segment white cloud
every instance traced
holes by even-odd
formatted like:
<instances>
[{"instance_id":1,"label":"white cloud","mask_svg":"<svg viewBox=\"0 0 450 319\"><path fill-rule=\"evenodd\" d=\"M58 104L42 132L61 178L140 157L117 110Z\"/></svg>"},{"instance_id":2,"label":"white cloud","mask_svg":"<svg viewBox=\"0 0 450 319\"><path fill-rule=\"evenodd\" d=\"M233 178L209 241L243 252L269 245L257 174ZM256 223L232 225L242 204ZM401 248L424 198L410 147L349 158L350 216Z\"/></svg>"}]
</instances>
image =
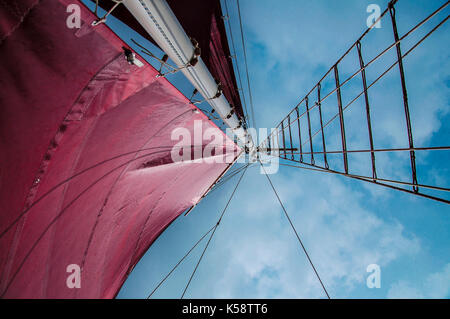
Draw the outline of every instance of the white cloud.
<instances>
[{"instance_id":1,"label":"white cloud","mask_svg":"<svg viewBox=\"0 0 450 319\"><path fill-rule=\"evenodd\" d=\"M405 233L402 225L395 221L388 222L380 218L363 204L368 199L363 193L355 191L333 176L329 176L295 173L290 178L272 177L282 199L324 283L333 297L347 297L355 287L365 286L367 265L375 263L383 267L400 258L417 253L420 249L419 239ZM213 284L213 297L254 298L319 298L324 296L322 289L296 239L271 190L268 186L264 176L249 176L244 181L237 202L244 198L249 198L245 207L238 213L235 208L218 231L222 234L227 234L216 240L208 258L207 273L201 272L202 283L197 283L195 297L205 296ZM256 170L248 174L257 174ZM253 189L248 186L251 182Z\"/></svg>"},{"instance_id":2,"label":"white cloud","mask_svg":"<svg viewBox=\"0 0 450 319\"><path fill-rule=\"evenodd\" d=\"M419 279L415 282L410 282L402 280L392 284L388 292L387 297L396 299L405 298L448 298L450 291L450 263L447 263L442 271L428 275L424 281L419 281Z\"/></svg>"},{"instance_id":3,"label":"white cloud","mask_svg":"<svg viewBox=\"0 0 450 319\"><path fill-rule=\"evenodd\" d=\"M384 215L375 208L386 202L397 204L385 189L361 182L357 189L335 176L283 168L272 179L316 267L332 297L348 298L359 287L365 287L366 266L375 262L383 268L416 254L421 250L420 240L399 222L386 216L392 216L389 211ZM340 2L326 1L283 1L282 5L275 1L242 1L243 16L246 33L248 55L258 126L271 127L289 111L360 34L365 26L367 1ZM194 297L271 298L300 298L323 297L323 292L264 176L258 176L256 167L252 173L248 172L197 273L189 293ZM422 54L416 58L408 57L408 83L413 119L414 135L419 143L427 143L440 126L440 117L448 107L448 96L437 92L445 92L443 80L448 76L448 61L433 76L427 76L446 56L441 51L434 59ZM405 146L403 102L393 93L398 91L399 79L391 76L373 87L372 104L376 147ZM400 280L391 286L387 297L425 297L444 296L449 291L449 265L443 271L429 276L421 285ZM377 154L379 176L410 180L408 154L391 155ZM353 131L349 123L349 144L362 147L367 127L362 114L348 113L354 108L363 108L363 104L355 103L346 113L346 121L358 124ZM387 38L385 46L392 42L389 21L376 33L375 39ZM377 42L368 42L366 61L377 52ZM429 49L439 47L438 42L446 43L441 36L426 41ZM401 12L406 21L414 20L408 14L424 14L420 9ZM351 169L364 170L362 162L370 166L370 161L351 162ZM333 109L328 115L334 115L337 106L335 96L330 104ZM335 149L339 149L340 140L329 138ZM218 206L217 202L204 207Z\"/></svg>"},{"instance_id":4,"label":"white cloud","mask_svg":"<svg viewBox=\"0 0 450 319\"><path fill-rule=\"evenodd\" d=\"M379 187L363 187L358 190L342 182L342 178L316 173L300 173L291 168L290 175L278 174L272 178L289 213L316 267L332 297L348 298L357 287L365 287L367 265L374 263L384 268L392 263L417 254L421 249L420 240L406 231L401 223L380 215L374 206L391 199L388 192ZM281 119L312 87L323 74L365 29L367 2L357 1L347 3L324 1L283 1L282 5L273 1L242 2L245 19L247 46L258 126L269 127ZM264 176L247 176L237 201L241 203L235 218L228 216L220 231L227 235L215 240L215 249L207 253L209 262L202 274L202 281L196 283L195 296L246 298L301 298L324 297L320 286L275 198ZM448 58L443 54L427 55L420 53L417 58L408 57L406 64L414 133L418 145L424 145L440 127L440 117L448 107L443 81L448 75L449 68L435 68ZM374 86L370 93L375 144L375 148L407 146L404 115L398 69L394 68L385 79ZM363 101L357 101L345 113L348 144L354 147L368 148L367 133ZM377 153L378 176L410 181L409 154L383 154ZM389 18L382 29L374 31L365 49L366 62L393 41ZM391 294L418 297L423 296L423 289L405 282L398 282L393 286ZM394 49L370 69L375 71L367 74L369 81L374 80L396 58ZM340 149L339 127L331 127L327 129L328 150ZM352 172L361 171L370 174L370 159L350 161ZM323 108L325 116L329 118L337 112L336 96L330 96ZM357 55L349 56L354 63L344 60L340 69L342 80L355 68ZM426 286L437 293L438 281L443 278L438 276L428 280ZM443 37L442 33L427 41L428 50L436 47ZM350 81L352 98L362 89ZM402 11L408 22L419 20ZM437 70L432 76L423 76ZM359 108L362 112L353 111Z\"/></svg>"},{"instance_id":5,"label":"white cloud","mask_svg":"<svg viewBox=\"0 0 450 319\"><path fill-rule=\"evenodd\" d=\"M422 293L416 288L412 286L408 282L402 281L400 281L392 285L388 293L387 297L393 299L417 299L422 298L424 297Z\"/></svg>"},{"instance_id":6,"label":"white cloud","mask_svg":"<svg viewBox=\"0 0 450 319\"><path fill-rule=\"evenodd\" d=\"M367 6L371 1L349 1L344 4L327 1L283 1L283 5L273 1L243 2L244 20L255 104L257 125L264 127L272 127L296 105L330 67L360 35L366 29ZM444 25L424 42L405 59L405 71L415 146L427 146L441 127L441 119L449 113L448 102L450 97L448 92L449 62L446 50L438 50L446 40L448 26ZM375 148L398 147L408 147L405 119L398 66L395 66L386 77L370 89L369 94L371 102L372 120ZM363 96L345 112L348 149L368 148L368 137L364 109ZM411 181L409 154L384 154L376 153L379 177ZM394 41L388 14L382 28L372 30L363 45L366 63ZM400 31L404 33L433 10L435 6L412 3L409 8L404 4L399 4L398 17ZM369 84L396 59L395 47L366 70ZM357 52L352 52L340 65L341 82L358 67ZM330 126L326 130L328 150L337 150L341 149L339 131ZM403 53L424 34L424 30L428 30L440 20L434 19L407 38L403 47ZM361 91L360 74L342 89L342 94L352 98ZM371 174L370 159L352 161L351 172ZM334 115L337 111L336 95L332 94L323 107L324 114ZM417 157L417 162L426 160L427 155L422 152ZM379 1L379 5L384 9L388 1ZM320 134L314 139L320 144Z\"/></svg>"}]
</instances>

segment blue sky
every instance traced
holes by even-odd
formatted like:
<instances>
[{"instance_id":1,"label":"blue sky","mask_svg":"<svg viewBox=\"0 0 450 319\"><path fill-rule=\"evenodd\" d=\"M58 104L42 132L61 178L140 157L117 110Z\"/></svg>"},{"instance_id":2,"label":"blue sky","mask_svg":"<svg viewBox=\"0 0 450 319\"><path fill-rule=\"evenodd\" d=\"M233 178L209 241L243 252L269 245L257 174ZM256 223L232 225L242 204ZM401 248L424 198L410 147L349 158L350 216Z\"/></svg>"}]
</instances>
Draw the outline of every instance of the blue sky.
<instances>
[{"instance_id":1,"label":"blue sky","mask_svg":"<svg viewBox=\"0 0 450 319\"><path fill-rule=\"evenodd\" d=\"M281 167L279 172L271 177L308 251L332 298L448 298L450 294L450 207L444 204L341 177L285 167ZM241 6L257 126L270 128L277 124L302 98L366 28L367 6L372 3L379 4L383 11L388 1L332 0L301 1L241 0ZM186 298L323 298L324 294L286 219L266 179L256 165L248 170L186 294ZM449 27L447 23L422 44L405 62L413 129L416 146L445 145L450 131L444 125L449 119L449 58L446 44L449 40ZM238 176L210 194L187 217L181 216L160 236L135 268L119 293L118 298L145 298L172 267L217 220L237 180ZM371 91L376 147L407 146L402 109L398 72L396 68ZM420 153L417 160L420 182L449 187L448 152ZM179 298L204 246L205 240L154 294L153 298ZM400 0L396 7L400 34L402 34L445 1L410 1ZM362 123L363 101L358 101L345 114L350 148L367 148L366 128ZM407 154L377 156L380 175L409 180L409 163ZM389 18L382 20L382 28L372 30L365 47L366 62L393 41ZM381 266L381 289L370 289L366 287L367 265L374 263ZM393 50L366 72L372 81L395 57ZM350 157L350 166L355 172L367 173L368 157ZM132 37L149 46L144 40L111 19L110 26L125 39ZM186 96L193 90L180 73L169 78ZM235 39L239 31L235 1L228 0ZM339 141L334 133L339 127L329 126L329 149L339 149ZM342 94L344 100L360 90L358 79L349 83L349 95ZM323 106L326 118L336 112L334 100ZM352 73L352 62L343 61L341 78ZM427 25L411 37L413 41L432 28ZM447 9L430 23L434 25L449 13ZM242 73L242 50L238 44L238 55ZM414 43L409 40L403 44L404 52Z\"/></svg>"}]
</instances>

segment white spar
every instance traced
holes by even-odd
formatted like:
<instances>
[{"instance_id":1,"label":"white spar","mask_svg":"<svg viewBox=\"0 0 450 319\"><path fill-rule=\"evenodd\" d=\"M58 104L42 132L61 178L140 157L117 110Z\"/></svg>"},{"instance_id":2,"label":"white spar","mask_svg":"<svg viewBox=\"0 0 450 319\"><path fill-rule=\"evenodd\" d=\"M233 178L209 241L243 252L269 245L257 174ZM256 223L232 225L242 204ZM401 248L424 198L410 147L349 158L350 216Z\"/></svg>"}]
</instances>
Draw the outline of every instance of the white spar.
<instances>
[{"instance_id":1,"label":"white spar","mask_svg":"<svg viewBox=\"0 0 450 319\"><path fill-rule=\"evenodd\" d=\"M184 68L190 61L194 54L194 47L190 39L183 29L181 25L165 0L124 0L124 5L151 36L158 45L182 71L187 78L223 120L226 125L232 129L239 140L241 145L246 145L249 149L251 154L255 154L255 148L250 134L240 125L236 113L230 116L232 109L224 95L214 98L218 90L218 85L206 66L200 56L196 65Z\"/></svg>"}]
</instances>

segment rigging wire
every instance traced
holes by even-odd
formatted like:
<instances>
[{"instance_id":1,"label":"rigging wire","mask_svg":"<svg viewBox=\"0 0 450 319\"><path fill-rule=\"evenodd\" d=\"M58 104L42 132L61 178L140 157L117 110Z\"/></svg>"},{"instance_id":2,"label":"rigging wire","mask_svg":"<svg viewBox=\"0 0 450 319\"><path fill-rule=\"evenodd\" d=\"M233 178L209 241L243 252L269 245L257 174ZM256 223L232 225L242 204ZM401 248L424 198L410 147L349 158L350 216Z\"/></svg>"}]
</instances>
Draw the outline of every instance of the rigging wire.
<instances>
[{"instance_id":1,"label":"rigging wire","mask_svg":"<svg viewBox=\"0 0 450 319\"><path fill-rule=\"evenodd\" d=\"M213 237L220 223L223 218L224 214L225 214L230 203L241 181L247 170L247 167L243 172L238 181L224 209L221 214L220 218L219 218L215 227L212 232L204 249L188 281L180 299L184 299L183 298L186 292L189 287L192 280L198 268L199 264L200 264Z\"/></svg>"},{"instance_id":2,"label":"rigging wire","mask_svg":"<svg viewBox=\"0 0 450 319\"><path fill-rule=\"evenodd\" d=\"M391 70L392 70L394 66L398 64L398 61L396 61L373 81L367 88L361 92L345 106L343 108L343 112L365 93L381 79ZM410 53L427 38L435 31L445 23L450 18L448 16L444 19L423 37L413 46L405 53L400 57L404 58ZM312 135L312 139L318 134L325 128L331 124L338 116L339 114L337 113L329 120L323 125L323 129L318 130ZM366 66L357 71L355 74L357 74L363 70L365 70L369 65L383 55L379 53L379 55L366 64ZM353 78L353 75L347 79L344 83L341 83L340 88L351 79ZM336 90L334 90L319 102L324 101L327 97L331 95ZM305 146L310 140L308 138L301 146ZM299 118L306 113L305 111ZM403 35L402 39L406 37ZM383 53L388 51L386 49ZM314 108L317 104L312 107Z\"/></svg>"},{"instance_id":3,"label":"rigging wire","mask_svg":"<svg viewBox=\"0 0 450 319\"><path fill-rule=\"evenodd\" d=\"M293 119L291 125L286 126L285 129L286 129L307 113L309 113L319 105L319 103L322 103L329 97L339 89L340 89L361 72L366 69L372 64L379 59L393 48L399 43L423 25L449 5L450 1L448 1L416 25L406 33L397 41L394 42L386 48L371 60L363 67L356 71L338 86L331 91L312 106L309 109ZM443 20L424 36L412 47L401 57L404 58L428 37L448 20L449 16L448 16ZM343 60L357 44L371 29L372 27L366 30L363 34L346 52L335 64L336 64ZM332 66L309 92L306 96L310 95L317 87L333 69ZM399 62L395 62L370 85L374 84L397 64ZM303 98L289 113L283 120L287 119L295 110L299 106L304 102L305 98ZM387 8L377 20L378 21L388 12ZM334 119L339 115L337 113L326 125L325 123L324 128ZM318 134L321 130L313 133L313 137ZM366 91L362 91L357 97L358 98ZM344 109L354 102L353 99ZM303 144L306 144L310 140L306 140Z\"/></svg>"},{"instance_id":4,"label":"rigging wire","mask_svg":"<svg viewBox=\"0 0 450 319\"><path fill-rule=\"evenodd\" d=\"M326 295L328 299L331 299L329 294L322 281L310 257L301 239L286 210L274 186L264 167L260 161L260 164L277 198L285 214L285 215L289 222L291 227L293 230L305 254L308 260L314 271L316 276L321 284L322 288Z\"/></svg>"},{"instance_id":5,"label":"rigging wire","mask_svg":"<svg viewBox=\"0 0 450 319\"><path fill-rule=\"evenodd\" d=\"M227 0L224 0L226 12L226 15L228 19L228 23L227 23L229 31L231 41L235 59L236 63L235 63L237 71L240 88L241 89L237 89L242 93L242 97L244 109L245 115L244 113L244 118L247 123L248 117L248 113L246 100L245 93L243 89L242 81L240 71L239 65L237 57L237 52L235 46L234 38L233 35L230 21L230 17L227 2Z\"/></svg>"},{"instance_id":6,"label":"rigging wire","mask_svg":"<svg viewBox=\"0 0 450 319\"><path fill-rule=\"evenodd\" d=\"M191 248L179 261L170 271L157 285L148 296L147 299L150 299L151 297L158 289L168 278L185 259L199 244L201 242L202 242L205 237L219 225L216 224L206 232Z\"/></svg>"},{"instance_id":7,"label":"rigging wire","mask_svg":"<svg viewBox=\"0 0 450 319\"><path fill-rule=\"evenodd\" d=\"M177 268L203 240L207 235L217 227L218 227L219 223L217 223L207 231L191 248L178 262L169 272L157 285L148 296L147 299L150 299L151 297L159 288L170 276ZM217 185L211 192L216 189L234 176L238 174L241 171L254 164L255 163L251 163L237 169L233 172L233 176L227 176L228 179L221 184L221 185Z\"/></svg>"},{"instance_id":8,"label":"rigging wire","mask_svg":"<svg viewBox=\"0 0 450 319\"><path fill-rule=\"evenodd\" d=\"M355 177L363 179L369 179L373 181L379 181L404 185L413 186L414 184L409 182L397 181L381 178L375 178L371 177L352 174L349 174L349 177ZM302 166L292 165L281 163L279 163L279 165L284 166L304 169L307 170L323 172L334 174L340 173L332 170L325 170L321 168L304 167ZM439 187L430 185L418 184L417 185L418 187L431 189L441 191L450 192L450 188ZM302 164L307 165L307 162Z\"/></svg>"},{"instance_id":9,"label":"rigging wire","mask_svg":"<svg viewBox=\"0 0 450 319\"><path fill-rule=\"evenodd\" d=\"M307 170L323 172L333 174L344 176L354 179L386 187L400 191L412 194L416 194L418 196L434 200L448 204L450 204L450 200L422 193L414 193L413 191L389 184L378 182L380 181L384 181L388 183L393 183L406 185L410 185L410 183L385 179L376 178L374 182L373 179L368 177L350 174L347 174L333 170L328 169L312 168L314 167L318 167L304 162L300 164L310 166L306 167L299 166L280 163L279 165L284 166L303 169ZM441 191L448 191L444 188L427 185L418 184L417 186L436 190Z\"/></svg>"},{"instance_id":10,"label":"rigging wire","mask_svg":"<svg viewBox=\"0 0 450 319\"><path fill-rule=\"evenodd\" d=\"M232 174L240 170L245 166L248 166L252 164L253 163L249 163L247 164L246 164L240 167L235 168L234 170L231 170L227 173L229 174L223 177L227 177Z\"/></svg>"},{"instance_id":11,"label":"rigging wire","mask_svg":"<svg viewBox=\"0 0 450 319\"><path fill-rule=\"evenodd\" d=\"M293 144L291 129L295 123L298 127L298 140L300 152L290 152L291 159L288 159L289 154L286 150L277 157L283 159L317 168L323 172L329 172L372 183L382 186L420 196L445 203L450 203L447 199L418 192L418 188L426 188L439 191L448 191L448 188L429 185L422 185L417 182L414 150L428 151L433 150L446 150L449 146L441 146L414 148L410 142L409 148L396 148L374 149L372 142L370 150L347 150L345 146L346 142L345 133L343 126L343 113L364 94L370 139L371 133L371 123L369 107L368 91L388 73L432 34L446 23L450 16L446 16L416 42L404 53L397 49L397 59L374 80L368 85L366 78L365 70L394 47L398 48L401 42L449 5L450 1L446 2L406 32L403 36L399 37L396 33L395 14L392 13L393 6L397 1L392 0L379 19L390 11L395 41L375 56L367 63L362 62L361 41L371 28L364 33L329 70L300 102L283 120L262 144L269 142L275 137L278 141L281 137L284 146L285 140L285 132L288 128L288 143ZM410 151L411 155L411 164L412 182L397 181L392 179L377 178L374 156L375 152L393 152L396 151ZM334 93L337 95L339 111L324 124L320 121L320 127L312 134L309 119L311 111L318 107L319 116L322 117L321 103ZM372 153L372 177L349 174L346 164L346 159L348 153ZM339 83L337 68L337 64L345 58L353 48L357 48L360 68L344 81ZM325 149L324 129L339 118L341 126L342 151L330 151ZM355 97L345 105L341 105L341 88L359 73L361 73L364 89ZM334 68L335 73L336 87L324 97L320 95L322 81ZM345 173L330 169L327 162L328 154L343 154ZM302 140L300 126L300 120L305 114L308 118L309 139ZM312 139L322 132L323 152L313 151ZM402 88L403 104L407 103L407 96L404 83L404 72L400 66L400 77L402 81ZM315 164L314 154L324 154L325 168ZM317 102L312 106L308 108L308 98L316 88L317 90ZM311 154L311 160L310 164L304 162L303 155ZM409 109L405 107L405 119L408 124L410 120ZM302 103L306 104L306 109L300 116L299 107ZM310 143L309 152L303 152L302 148ZM411 186L413 191L398 186ZM411 132L408 128L407 133L411 142ZM299 159L295 159L295 154L299 155ZM391 183L399 184L397 186L391 185ZM280 136L280 125L282 137Z\"/></svg>"},{"instance_id":12,"label":"rigging wire","mask_svg":"<svg viewBox=\"0 0 450 319\"><path fill-rule=\"evenodd\" d=\"M249 163L237 169L230 173L226 176L224 176L222 180L216 184L214 188L209 192L209 194L230 180L240 172L245 169L255 164L256 163Z\"/></svg>"},{"instance_id":13,"label":"rigging wire","mask_svg":"<svg viewBox=\"0 0 450 319\"><path fill-rule=\"evenodd\" d=\"M248 87L250 104L251 116L252 123L254 128L256 128L256 125L254 113L253 101L249 75L247 59L245 43L244 35L241 16L239 1L240 0L237 0L237 4L238 12L240 27L241 38L243 49L245 66L246 70L247 82Z\"/></svg>"}]
</instances>

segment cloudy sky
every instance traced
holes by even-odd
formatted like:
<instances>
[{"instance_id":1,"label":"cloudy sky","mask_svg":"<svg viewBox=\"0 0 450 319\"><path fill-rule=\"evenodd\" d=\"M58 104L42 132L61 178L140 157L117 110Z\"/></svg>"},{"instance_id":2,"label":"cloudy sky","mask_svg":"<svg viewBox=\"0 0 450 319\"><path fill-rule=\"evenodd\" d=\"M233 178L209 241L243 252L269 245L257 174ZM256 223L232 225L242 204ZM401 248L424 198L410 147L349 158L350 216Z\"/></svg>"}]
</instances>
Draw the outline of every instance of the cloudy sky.
<instances>
[{"instance_id":1,"label":"cloudy sky","mask_svg":"<svg viewBox=\"0 0 450 319\"><path fill-rule=\"evenodd\" d=\"M448 205L337 176L286 167L281 167L278 173L270 176L332 298L448 298L450 294L450 209ZM345 0L341 1L324 0L308 1L241 0L241 6L257 127L273 128L304 96L366 28L367 6L376 3L384 10L388 1ZM190 298L325 298L324 294L264 175L260 174L259 167L255 165L248 169L236 194L202 261L185 297ZM449 27L446 23L405 60L405 64L415 146L444 145L450 130L442 125L449 121L449 63L447 47L449 40ZM162 234L135 268L119 294L118 298L145 298L184 254L217 220L239 177L237 176L206 197L188 217L181 216ZM396 68L370 91L376 147L408 147L398 73ZM419 180L425 184L449 185L448 152L425 152L417 156ZM179 298L205 245L204 240L154 295L153 298ZM400 35L407 31L445 1L400 1L396 7ZM357 101L345 112L349 149L368 148L363 101ZM378 155L379 175L409 181L409 158L407 154ZM366 62L394 41L388 15L382 22L380 29L374 29L363 45ZM396 59L394 50L367 70L368 80L373 80ZM450 12L448 8L407 40L402 47L405 51ZM368 264L378 264L381 268L381 288L369 289L366 285ZM364 155L349 157L352 172L370 174L370 159ZM327 149L339 149L338 126L332 124L327 130ZM355 71L356 52L340 65L341 80ZM235 0L227 0L234 34L238 39L239 29ZM362 89L358 76L343 94L344 105ZM111 26L123 37L142 39L111 19ZM329 118L337 112L334 96L323 106L325 118ZM186 94L192 90L180 74L170 80ZM242 50L238 45L237 53L242 72L244 66ZM339 165L339 157L330 159L331 165Z\"/></svg>"}]
</instances>

